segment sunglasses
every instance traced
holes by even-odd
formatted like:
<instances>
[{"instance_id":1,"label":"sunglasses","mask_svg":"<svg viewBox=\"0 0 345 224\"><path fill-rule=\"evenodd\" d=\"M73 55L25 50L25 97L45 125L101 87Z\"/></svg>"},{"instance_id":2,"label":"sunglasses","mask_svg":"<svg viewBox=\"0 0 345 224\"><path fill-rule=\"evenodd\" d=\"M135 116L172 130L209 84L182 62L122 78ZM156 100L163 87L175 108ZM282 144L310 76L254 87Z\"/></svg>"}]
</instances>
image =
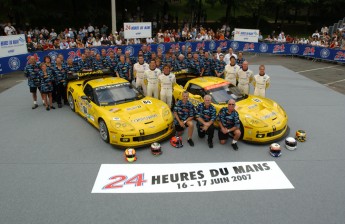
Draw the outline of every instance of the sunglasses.
<instances>
[{"instance_id":1,"label":"sunglasses","mask_svg":"<svg viewBox=\"0 0 345 224\"><path fill-rule=\"evenodd\" d=\"M236 104L227 104L233 106Z\"/></svg>"}]
</instances>

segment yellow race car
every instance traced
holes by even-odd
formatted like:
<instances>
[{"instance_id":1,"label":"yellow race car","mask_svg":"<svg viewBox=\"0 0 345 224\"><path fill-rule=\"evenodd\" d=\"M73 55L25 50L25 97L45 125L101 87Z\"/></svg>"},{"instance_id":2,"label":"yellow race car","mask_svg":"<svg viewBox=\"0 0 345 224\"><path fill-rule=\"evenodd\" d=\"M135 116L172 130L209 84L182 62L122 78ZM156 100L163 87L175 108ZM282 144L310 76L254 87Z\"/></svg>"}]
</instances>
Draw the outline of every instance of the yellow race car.
<instances>
[{"instance_id":1,"label":"yellow race car","mask_svg":"<svg viewBox=\"0 0 345 224\"><path fill-rule=\"evenodd\" d=\"M170 137L173 132L173 116L167 104L155 98L146 97L126 80L121 78L104 75L104 71L98 71L75 73L69 77L70 80L67 87L67 96L70 107L74 111L79 114L99 130L101 138L106 142L121 147L135 147L147 145L164 139Z\"/></svg>"},{"instance_id":2,"label":"yellow race car","mask_svg":"<svg viewBox=\"0 0 345 224\"><path fill-rule=\"evenodd\" d=\"M242 134L241 138L245 141L257 143L267 143L284 137L288 130L288 117L283 108L271 99L255 96L242 94L240 90L229 82L223 79L215 77L199 77L197 78L193 75L182 71L175 73L177 83L174 87L173 100L173 104L182 98L182 94L185 90L189 92L189 99L195 106L201 102L203 102L204 95L209 94L212 98L212 105L216 108L217 114L222 107L227 107L227 103L229 99L235 99L236 103L236 110L238 111L241 123L241 130ZM218 126L217 121L214 126Z\"/></svg>"}]
</instances>

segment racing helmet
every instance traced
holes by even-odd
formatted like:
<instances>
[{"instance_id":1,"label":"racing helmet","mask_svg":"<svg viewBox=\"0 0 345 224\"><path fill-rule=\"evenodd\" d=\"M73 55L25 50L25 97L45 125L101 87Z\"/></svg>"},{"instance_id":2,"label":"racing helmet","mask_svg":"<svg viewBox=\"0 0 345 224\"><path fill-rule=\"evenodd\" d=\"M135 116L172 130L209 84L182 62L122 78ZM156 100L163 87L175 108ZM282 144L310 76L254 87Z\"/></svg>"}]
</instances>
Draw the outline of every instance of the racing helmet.
<instances>
[{"instance_id":1,"label":"racing helmet","mask_svg":"<svg viewBox=\"0 0 345 224\"><path fill-rule=\"evenodd\" d=\"M170 139L170 143L173 147L178 148L184 147L183 146L182 141L182 137L178 136L174 136Z\"/></svg>"},{"instance_id":2,"label":"racing helmet","mask_svg":"<svg viewBox=\"0 0 345 224\"><path fill-rule=\"evenodd\" d=\"M285 139L285 146L288 150L292 150L291 151L296 149L297 147L297 143L296 139L292 137L289 137Z\"/></svg>"},{"instance_id":3,"label":"racing helmet","mask_svg":"<svg viewBox=\"0 0 345 224\"><path fill-rule=\"evenodd\" d=\"M152 143L151 146L151 153L156 156L162 154L161 145L159 143L155 142L156 143Z\"/></svg>"},{"instance_id":4,"label":"racing helmet","mask_svg":"<svg viewBox=\"0 0 345 224\"><path fill-rule=\"evenodd\" d=\"M126 161L131 162L133 162L137 160L136 153L135 149L131 148L127 148L124 153L124 154Z\"/></svg>"},{"instance_id":5,"label":"racing helmet","mask_svg":"<svg viewBox=\"0 0 345 224\"><path fill-rule=\"evenodd\" d=\"M300 142L302 142L306 141L306 132L303 130L297 130L296 133L296 140Z\"/></svg>"},{"instance_id":6,"label":"racing helmet","mask_svg":"<svg viewBox=\"0 0 345 224\"><path fill-rule=\"evenodd\" d=\"M274 157L278 157L281 156L282 152L281 154L281 149L280 144L276 143L272 143L270 146L270 155Z\"/></svg>"}]
</instances>

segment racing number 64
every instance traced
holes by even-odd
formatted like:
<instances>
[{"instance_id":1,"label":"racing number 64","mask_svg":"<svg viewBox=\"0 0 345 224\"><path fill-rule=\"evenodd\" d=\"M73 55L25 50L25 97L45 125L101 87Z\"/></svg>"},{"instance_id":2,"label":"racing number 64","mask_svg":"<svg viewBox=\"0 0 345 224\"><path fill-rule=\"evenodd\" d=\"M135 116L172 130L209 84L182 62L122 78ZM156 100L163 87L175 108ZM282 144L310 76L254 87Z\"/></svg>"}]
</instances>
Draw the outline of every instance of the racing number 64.
<instances>
[{"instance_id":1,"label":"racing number 64","mask_svg":"<svg viewBox=\"0 0 345 224\"><path fill-rule=\"evenodd\" d=\"M144 183L148 181L146 180L144 180L144 174L142 173L140 174L138 174L129 179L128 178L127 176L123 175L116 175L109 178L110 180L114 180L114 182L112 182L104 186L103 189L111 189L122 188L123 186L124 185L133 184L136 186L143 186Z\"/></svg>"}]
</instances>

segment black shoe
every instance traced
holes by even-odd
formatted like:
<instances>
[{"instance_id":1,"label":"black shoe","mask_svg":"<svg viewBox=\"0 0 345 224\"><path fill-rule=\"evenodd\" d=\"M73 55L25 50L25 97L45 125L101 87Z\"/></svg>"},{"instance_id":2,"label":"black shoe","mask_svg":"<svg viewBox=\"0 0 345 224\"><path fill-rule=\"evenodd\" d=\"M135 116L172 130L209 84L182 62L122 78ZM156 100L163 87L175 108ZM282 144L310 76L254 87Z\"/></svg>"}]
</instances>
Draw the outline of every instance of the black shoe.
<instances>
[{"instance_id":1,"label":"black shoe","mask_svg":"<svg viewBox=\"0 0 345 224\"><path fill-rule=\"evenodd\" d=\"M62 104L58 104L58 108L62 108Z\"/></svg>"},{"instance_id":2,"label":"black shoe","mask_svg":"<svg viewBox=\"0 0 345 224\"><path fill-rule=\"evenodd\" d=\"M188 139L187 141L192 148L194 145L194 143L192 139Z\"/></svg>"},{"instance_id":3,"label":"black shoe","mask_svg":"<svg viewBox=\"0 0 345 224\"><path fill-rule=\"evenodd\" d=\"M47 105L46 110L49 111L50 109L49 105L48 107Z\"/></svg>"},{"instance_id":4,"label":"black shoe","mask_svg":"<svg viewBox=\"0 0 345 224\"><path fill-rule=\"evenodd\" d=\"M214 142L210 141L208 143L209 148L213 148L213 143Z\"/></svg>"},{"instance_id":5,"label":"black shoe","mask_svg":"<svg viewBox=\"0 0 345 224\"><path fill-rule=\"evenodd\" d=\"M236 143L232 143L234 144L231 144L232 148L236 151L238 151L238 147Z\"/></svg>"},{"instance_id":6,"label":"black shoe","mask_svg":"<svg viewBox=\"0 0 345 224\"><path fill-rule=\"evenodd\" d=\"M38 106L39 105L35 104L32 106L32 109L36 109Z\"/></svg>"},{"instance_id":7,"label":"black shoe","mask_svg":"<svg viewBox=\"0 0 345 224\"><path fill-rule=\"evenodd\" d=\"M49 107L52 109L57 109L53 106Z\"/></svg>"}]
</instances>

